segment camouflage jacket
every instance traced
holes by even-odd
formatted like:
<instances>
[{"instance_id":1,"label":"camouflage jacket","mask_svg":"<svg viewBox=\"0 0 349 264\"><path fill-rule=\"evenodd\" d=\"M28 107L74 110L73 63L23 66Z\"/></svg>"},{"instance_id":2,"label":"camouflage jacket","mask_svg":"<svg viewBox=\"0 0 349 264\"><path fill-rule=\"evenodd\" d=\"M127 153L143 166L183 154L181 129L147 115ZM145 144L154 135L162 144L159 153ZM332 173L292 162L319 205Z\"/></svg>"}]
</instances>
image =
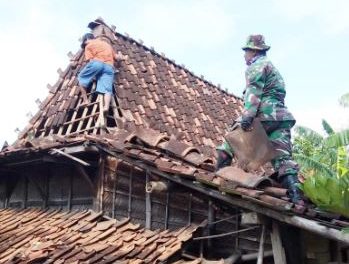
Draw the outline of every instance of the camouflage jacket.
<instances>
[{"instance_id":1,"label":"camouflage jacket","mask_svg":"<svg viewBox=\"0 0 349 264\"><path fill-rule=\"evenodd\" d=\"M284 80L278 71L266 56L262 56L255 59L248 67L246 71L246 87L243 93L244 105L243 117L259 117L261 121L276 121L295 120L293 116L284 105L284 100L286 93Z\"/></svg>"}]
</instances>

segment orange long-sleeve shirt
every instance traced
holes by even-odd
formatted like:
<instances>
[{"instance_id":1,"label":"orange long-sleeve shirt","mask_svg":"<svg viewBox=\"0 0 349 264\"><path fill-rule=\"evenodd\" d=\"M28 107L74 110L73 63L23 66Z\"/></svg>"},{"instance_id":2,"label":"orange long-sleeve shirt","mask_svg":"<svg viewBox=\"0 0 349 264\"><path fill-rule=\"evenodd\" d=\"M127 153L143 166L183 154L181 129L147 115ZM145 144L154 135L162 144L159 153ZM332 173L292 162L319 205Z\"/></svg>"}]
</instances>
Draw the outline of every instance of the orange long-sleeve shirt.
<instances>
[{"instance_id":1,"label":"orange long-sleeve shirt","mask_svg":"<svg viewBox=\"0 0 349 264\"><path fill-rule=\"evenodd\" d=\"M103 62L109 64L113 66L114 62L114 60L116 57L115 53L111 45L99 39L94 39L89 41L85 48L85 59L88 60L95 60Z\"/></svg>"}]
</instances>

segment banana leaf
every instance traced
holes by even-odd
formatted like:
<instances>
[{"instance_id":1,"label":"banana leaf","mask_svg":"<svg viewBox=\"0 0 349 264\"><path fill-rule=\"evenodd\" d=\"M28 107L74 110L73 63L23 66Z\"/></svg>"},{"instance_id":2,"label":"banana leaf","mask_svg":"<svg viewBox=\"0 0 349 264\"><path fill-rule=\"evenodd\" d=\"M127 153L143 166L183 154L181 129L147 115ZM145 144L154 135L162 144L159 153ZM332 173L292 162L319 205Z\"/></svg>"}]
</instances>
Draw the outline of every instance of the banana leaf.
<instances>
[{"instance_id":1,"label":"banana leaf","mask_svg":"<svg viewBox=\"0 0 349 264\"><path fill-rule=\"evenodd\" d=\"M322 124L323 128L327 134L327 135L331 135L335 133L335 132L329 123L324 119L322 119Z\"/></svg>"},{"instance_id":2,"label":"banana leaf","mask_svg":"<svg viewBox=\"0 0 349 264\"><path fill-rule=\"evenodd\" d=\"M337 176L338 178L342 177L348 174L349 173L348 162L348 155L345 147L339 147L337 150L337 168L336 166Z\"/></svg>"},{"instance_id":3,"label":"banana leaf","mask_svg":"<svg viewBox=\"0 0 349 264\"><path fill-rule=\"evenodd\" d=\"M318 176L308 177L300 186L300 187L308 198L321 209L332 212L337 213L349 217L349 181L348 177L344 177L339 178L335 177L331 177L324 175L316 175Z\"/></svg>"}]
</instances>

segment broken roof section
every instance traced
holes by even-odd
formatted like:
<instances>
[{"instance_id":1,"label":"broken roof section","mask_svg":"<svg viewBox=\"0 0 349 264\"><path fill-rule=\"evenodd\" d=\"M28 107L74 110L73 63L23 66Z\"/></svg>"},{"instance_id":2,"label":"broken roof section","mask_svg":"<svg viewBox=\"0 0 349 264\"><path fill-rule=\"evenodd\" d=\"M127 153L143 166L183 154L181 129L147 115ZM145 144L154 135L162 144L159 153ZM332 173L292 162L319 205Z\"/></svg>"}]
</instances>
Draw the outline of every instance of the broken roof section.
<instances>
[{"instance_id":1,"label":"broken roof section","mask_svg":"<svg viewBox=\"0 0 349 264\"><path fill-rule=\"evenodd\" d=\"M215 173L213 160L189 146L185 147L182 142L174 139L163 138L161 133L148 129L141 129L133 132L122 130L118 128L112 134L108 134L102 137L98 135L84 135L70 139L64 138L48 139L36 139L32 141L28 141L25 147L0 152L0 166L10 168L20 160L24 162L32 160L36 161L46 156L57 157L65 151L75 155L70 157L75 162L82 162L77 158L80 152L86 151L98 153L102 152L109 156L106 161L108 170L119 173L128 172L130 167L139 169L144 172L187 188L228 204L259 213L275 219L338 241L349 243L349 236L339 230L349 226L348 219L342 216L320 211L311 204L307 203L304 207L291 203L286 195L286 189L281 188L269 178L256 174L249 174L234 167L227 167ZM182 146L177 149L171 148L178 144ZM70 158L65 155L60 158ZM144 173L139 176L145 177Z\"/></svg>"},{"instance_id":2,"label":"broken roof section","mask_svg":"<svg viewBox=\"0 0 349 264\"><path fill-rule=\"evenodd\" d=\"M129 219L117 220L103 217L102 212L96 213L89 211L62 212L55 210L48 210L28 209L24 210L2 209L0 216L0 263L6 263L107 263L113 263L118 260L124 263L139 263L162 262L167 260L181 249L183 243L191 239L193 233L199 226L193 224L174 231L147 230L136 224L131 223Z\"/></svg>"},{"instance_id":3,"label":"broken roof section","mask_svg":"<svg viewBox=\"0 0 349 264\"><path fill-rule=\"evenodd\" d=\"M170 135L181 135L184 141L189 142L201 147L208 145L211 149L222 140L227 124L239 115L242 105L240 98L230 94L202 78L197 76L184 67L169 59L128 36L115 32L113 27L109 27L101 19L97 20L89 24L95 35L105 34L110 38L115 51L120 53L126 58L118 63L118 74L114 84L116 94L106 122L108 127L117 127L118 118L128 121L134 127L150 127ZM29 124L19 136L20 140L28 138L40 138L54 135L63 136L76 136L80 134L101 134L99 120L100 99L93 91L93 86L89 95L90 103L86 105L82 104L77 78L78 72L83 68L83 51L79 50L75 55L69 54L74 61L63 71L58 69L59 79L55 85L49 86L50 92L45 101L41 103L39 111L31 120Z\"/></svg>"}]
</instances>

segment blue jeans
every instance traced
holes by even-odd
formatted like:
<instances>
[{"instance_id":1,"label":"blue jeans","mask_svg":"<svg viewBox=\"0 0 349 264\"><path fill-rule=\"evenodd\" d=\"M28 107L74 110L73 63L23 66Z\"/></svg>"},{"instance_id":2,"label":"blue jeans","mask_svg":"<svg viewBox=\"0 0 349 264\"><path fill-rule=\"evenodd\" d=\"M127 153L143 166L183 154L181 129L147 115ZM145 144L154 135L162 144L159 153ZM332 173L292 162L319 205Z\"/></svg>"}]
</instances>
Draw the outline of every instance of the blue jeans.
<instances>
[{"instance_id":1,"label":"blue jeans","mask_svg":"<svg viewBox=\"0 0 349 264\"><path fill-rule=\"evenodd\" d=\"M115 72L113 67L111 65L95 60L91 60L81 71L78 76L79 85L80 85L86 89L90 85L94 78L96 78L97 85L95 90L99 93L106 94L113 94L113 85Z\"/></svg>"}]
</instances>

